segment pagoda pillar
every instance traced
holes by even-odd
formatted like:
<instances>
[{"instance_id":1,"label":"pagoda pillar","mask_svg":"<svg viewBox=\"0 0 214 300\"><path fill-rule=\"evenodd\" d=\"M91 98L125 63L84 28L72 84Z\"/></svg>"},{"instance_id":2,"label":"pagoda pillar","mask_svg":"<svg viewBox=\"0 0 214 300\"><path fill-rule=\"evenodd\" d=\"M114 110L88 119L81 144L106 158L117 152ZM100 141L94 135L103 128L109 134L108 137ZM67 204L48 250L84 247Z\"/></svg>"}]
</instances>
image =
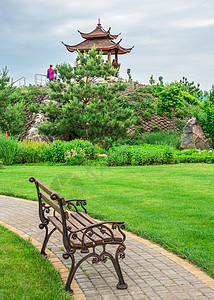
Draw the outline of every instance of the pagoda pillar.
<instances>
[{"instance_id":1,"label":"pagoda pillar","mask_svg":"<svg viewBox=\"0 0 214 300\"><path fill-rule=\"evenodd\" d=\"M115 49L115 60L118 64L118 49Z\"/></svg>"},{"instance_id":2,"label":"pagoda pillar","mask_svg":"<svg viewBox=\"0 0 214 300\"><path fill-rule=\"evenodd\" d=\"M111 52L112 51L108 50L108 61L111 60Z\"/></svg>"}]
</instances>

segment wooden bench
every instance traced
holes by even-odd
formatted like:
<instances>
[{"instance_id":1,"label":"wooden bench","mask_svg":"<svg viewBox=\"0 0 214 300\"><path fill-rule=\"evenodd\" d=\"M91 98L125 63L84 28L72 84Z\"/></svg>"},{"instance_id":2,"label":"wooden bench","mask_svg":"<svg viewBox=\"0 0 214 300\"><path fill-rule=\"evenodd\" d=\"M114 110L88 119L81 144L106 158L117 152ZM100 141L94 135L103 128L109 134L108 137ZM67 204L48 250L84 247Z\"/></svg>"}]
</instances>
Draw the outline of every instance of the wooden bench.
<instances>
[{"instance_id":1,"label":"wooden bench","mask_svg":"<svg viewBox=\"0 0 214 300\"><path fill-rule=\"evenodd\" d=\"M41 222L39 226L40 230L45 228L45 235L41 251L41 255L46 255L45 250L49 239L53 232L57 230L61 233L65 250L63 254L63 259L71 259L71 267L65 287L67 291L73 292L70 286L73 278L78 267L88 258L93 257L92 263L106 262L108 257L109 257L112 262L118 277L119 281L117 285L117 289L126 289L127 285L124 281L119 262L119 258L125 258L125 254L124 252L126 248L124 242L126 237L122 229L124 229L125 225L123 221L110 221L98 222L89 216L85 208L86 200L76 199L66 200L61 196L39 180L36 180L33 176L28 181L34 182L36 186L39 204L39 215ZM106 249L108 245L116 245L116 251L114 256ZM78 251L85 254L77 263L75 259L75 253ZM54 228L50 231L48 227L50 222ZM78 211L80 206L84 212ZM99 250L97 253L97 246ZM111 224L111 227L107 224Z\"/></svg>"}]
</instances>

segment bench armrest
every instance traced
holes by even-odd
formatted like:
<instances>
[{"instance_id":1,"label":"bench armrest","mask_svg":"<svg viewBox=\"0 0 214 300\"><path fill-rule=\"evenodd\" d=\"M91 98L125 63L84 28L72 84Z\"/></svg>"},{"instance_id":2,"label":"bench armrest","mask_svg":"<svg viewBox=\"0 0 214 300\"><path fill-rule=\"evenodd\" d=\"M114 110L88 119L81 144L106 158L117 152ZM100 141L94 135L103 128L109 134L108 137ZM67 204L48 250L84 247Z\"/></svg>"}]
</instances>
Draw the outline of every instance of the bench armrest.
<instances>
[{"instance_id":1,"label":"bench armrest","mask_svg":"<svg viewBox=\"0 0 214 300\"><path fill-rule=\"evenodd\" d=\"M84 207L87 203L86 204L86 199L69 199L71 200L67 200L65 201L69 210L70 209L73 207L74 207L76 212L78 212L78 210L77 206L81 206L86 214L87 214L87 211L85 207ZM76 206L74 203L71 202L76 202Z\"/></svg>"}]
</instances>

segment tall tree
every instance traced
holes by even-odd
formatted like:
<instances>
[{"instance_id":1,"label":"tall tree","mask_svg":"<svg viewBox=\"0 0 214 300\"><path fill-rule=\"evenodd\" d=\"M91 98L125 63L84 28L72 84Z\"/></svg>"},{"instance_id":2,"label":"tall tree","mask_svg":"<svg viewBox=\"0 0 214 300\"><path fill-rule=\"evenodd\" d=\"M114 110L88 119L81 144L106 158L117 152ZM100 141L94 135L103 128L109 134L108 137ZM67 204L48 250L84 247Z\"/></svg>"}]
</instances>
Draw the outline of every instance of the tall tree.
<instances>
[{"instance_id":1,"label":"tall tree","mask_svg":"<svg viewBox=\"0 0 214 300\"><path fill-rule=\"evenodd\" d=\"M133 124L135 114L133 104L125 97L121 96L120 91L124 91L128 85L119 81L115 84L109 84L106 80L112 75L116 76L117 70L111 67L110 61L105 64L103 60L102 53L98 53L94 47L87 54L78 52L77 58L78 64L75 68L66 63L62 64L58 67L59 75L62 81L50 82L50 86L52 90L51 98L58 102L43 105L42 110L47 115L47 122L43 125L39 127L39 131L45 134L57 136L62 136L67 139L79 138L88 139L92 141L101 141L108 137L115 139L126 136L128 126ZM104 82L100 84L100 77Z\"/></svg>"},{"instance_id":2,"label":"tall tree","mask_svg":"<svg viewBox=\"0 0 214 300\"><path fill-rule=\"evenodd\" d=\"M9 134L13 135L17 135L21 134L24 130L26 119L26 118L25 114L23 110L23 106L22 102L17 102L16 104L15 97L15 92L16 88L11 84L10 83L10 77L8 74L9 72L6 66L0 73L0 131L5 132L6 130Z\"/></svg>"}]
</instances>

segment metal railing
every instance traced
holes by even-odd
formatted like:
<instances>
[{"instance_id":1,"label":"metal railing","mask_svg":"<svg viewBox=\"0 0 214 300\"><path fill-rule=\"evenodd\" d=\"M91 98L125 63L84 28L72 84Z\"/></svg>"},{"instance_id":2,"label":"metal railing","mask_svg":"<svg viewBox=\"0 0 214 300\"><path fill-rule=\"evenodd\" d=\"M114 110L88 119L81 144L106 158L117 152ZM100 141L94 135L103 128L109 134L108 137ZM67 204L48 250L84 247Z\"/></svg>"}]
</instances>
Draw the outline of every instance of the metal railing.
<instances>
[{"instance_id":1,"label":"metal railing","mask_svg":"<svg viewBox=\"0 0 214 300\"><path fill-rule=\"evenodd\" d=\"M39 85L40 86L45 86L47 82L47 76L42 74L35 74L34 78L35 76L35 86Z\"/></svg>"},{"instance_id":2,"label":"metal railing","mask_svg":"<svg viewBox=\"0 0 214 300\"><path fill-rule=\"evenodd\" d=\"M15 81L12 81L12 85L15 86L21 87L22 86L26 86L26 80L24 76L20 78Z\"/></svg>"}]
</instances>

